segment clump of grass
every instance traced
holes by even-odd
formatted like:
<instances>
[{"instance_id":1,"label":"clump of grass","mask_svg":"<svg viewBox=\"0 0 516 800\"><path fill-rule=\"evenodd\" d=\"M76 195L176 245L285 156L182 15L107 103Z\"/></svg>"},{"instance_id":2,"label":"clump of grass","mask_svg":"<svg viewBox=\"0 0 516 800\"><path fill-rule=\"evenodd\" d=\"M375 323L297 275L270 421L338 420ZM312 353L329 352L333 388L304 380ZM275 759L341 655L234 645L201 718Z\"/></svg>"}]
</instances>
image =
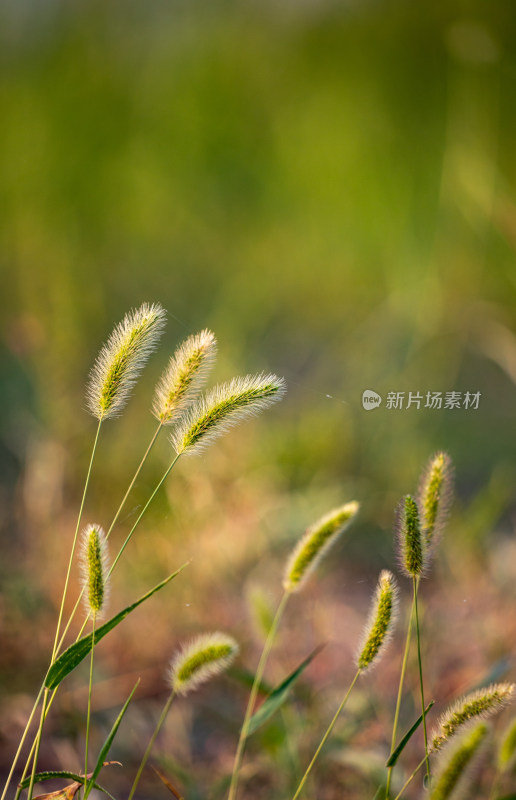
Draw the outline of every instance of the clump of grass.
<instances>
[{"instance_id":1,"label":"clump of grass","mask_svg":"<svg viewBox=\"0 0 516 800\"><path fill-rule=\"evenodd\" d=\"M119 414L125 405L136 381L148 358L156 347L165 323L165 310L158 304L143 304L140 308L127 314L119 325L115 327L107 342L102 348L91 372L87 394L87 402L89 410L100 421L113 417Z\"/></svg>"},{"instance_id":2,"label":"clump of grass","mask_svg":"<svg viewBox=\"0 0 516 800\"><path fill-rule=\"evenodd\" d=\"M257 414L282 398L285 392L285 383L283 379L271 374L236 378L229 382L217 386L192 406L180 421L171 438L177 454L200 452L226 431L245 419Z\"/></svg>"},{"instance_id":3,"label":"clump of grass","mask_svg":"<svg viewBox=\"0 0 516 800\"><path fill-rule=\"evenodd\" d=\"M443 713L435 730L432 735L432 747L436 752L470 721L480 717L485 718L495 715L504 709L513 699L515 688L513 683L501 682L503 683L492 684L486 688L475 691L458 700Z\"/></svg>"},{"instance_id":4,"label":"clump of grass","mask_svg":"<svg viewBox=\"0 0 516 800\"><path fill-rule=\"evenodd\" d=\"M486 723L480 722L462 735L456 745L447 748L442 752L441 760L432 783L429 800L450 800L459 796L464 797L467 790L471 785L475 765L489 733L489 728Z\"/></svg>"},{"instance_id":5,"label":"clump of grass","mask_svg":"<svg viewBox=\"0 0 516 800\"><path fill-rule=\"evenodd\" d=\"M214 334L206 329L184 341L171 358L156 388L152 409L154 415L161 424L170 424L177 420L187 407L196 397L215 361L217 346Z\"/></svg>"},{"instance_id":6,"label":"clump of grass","mask_svg":"<svg viewBox=\"0 0 516 800\"><path fill-rule=\"evenodd\" d=\"M323 557L331 548L356 515L359 509L359 504L353 501L337 508L326 514L307 530L294 549L287 564L283 581L283 586L286 592L291 593L301 590Z\"/></svg>"}]
</instances>

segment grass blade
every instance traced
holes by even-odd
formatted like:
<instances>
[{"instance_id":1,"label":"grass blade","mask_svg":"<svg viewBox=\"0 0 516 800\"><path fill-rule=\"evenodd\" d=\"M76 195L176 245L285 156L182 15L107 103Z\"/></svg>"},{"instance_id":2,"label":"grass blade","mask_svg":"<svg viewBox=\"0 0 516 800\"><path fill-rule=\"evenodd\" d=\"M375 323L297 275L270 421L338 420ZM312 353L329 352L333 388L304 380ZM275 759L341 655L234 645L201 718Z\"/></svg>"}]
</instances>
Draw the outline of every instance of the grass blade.
<instances>
[{"instance_id":1,"label":"grass blade","mask_svg":"<svg viewBox=\"0 0 516 800\"><path fill-rule=\"evenodd\" d=\"M85 777L69 771L46 771L35 774L35 783L40 783L48 780L59 779L69 779L82 785ZM104 788L95 782L93 785L95 789L103 793L113 800L114 800L113 796ZM20 788L24 789L28 787L30 782L30 775L19 784Z\"/></svg>"},{"instance_id":2,"label":"grass blade","mask_svg":"<svg viewBox=\"0 0 516 800\"><path fill-rule=\"evenodd\" d=\"M50 668L45 679L45 687L51 690L55 689L69 673L73 671L91 652L92 635L88 634L70 646L54 663ZM141 604L165 586L184 569L186 563L134 603L127 607L95 630L94 641L95 645Z\"/></svg>"},{"instance_id":3,"label":"grass blade","mask_svg":"<svg viewBox=\"0 0 516 800\"><path fill-rule=\"evenodd\" d=\"M386 767L393 767L397 762L399 757L411 738L423 721L423 714L421 714L414 724L405 735L404 735L399 744L391 754L386 764ZM433 706L435 702L434 699L427 704L425 711L425 717L429 711Z\"/></svg>"},{"instance_id":4,"label":"grass blade","mask_svg":"<svg viewBox=\"0 0 516 800\"><path fill-rule=\"evenodd\" d=\"M248 737L260 727L277 711L286 700L292 686L311 662L322 649L323 646L319 646L278 686L272 691L257 711L250 719L248 731Z\"/></svg>"},{"instance_id":5,"label":"grass blade","mask_svg":"<svg viewBox=\"0 0 516 800\"><path fill-rule=\"evenodd\" d=\"M108 753L115 737L122 719L125 714L134 694L140 682L140 679L138 679L119 714L101 749L97 762L89 780L88 781L85 788L85 800L94 784L94 783L104 764L104 760Z\"/></svg>"}]
</instances>

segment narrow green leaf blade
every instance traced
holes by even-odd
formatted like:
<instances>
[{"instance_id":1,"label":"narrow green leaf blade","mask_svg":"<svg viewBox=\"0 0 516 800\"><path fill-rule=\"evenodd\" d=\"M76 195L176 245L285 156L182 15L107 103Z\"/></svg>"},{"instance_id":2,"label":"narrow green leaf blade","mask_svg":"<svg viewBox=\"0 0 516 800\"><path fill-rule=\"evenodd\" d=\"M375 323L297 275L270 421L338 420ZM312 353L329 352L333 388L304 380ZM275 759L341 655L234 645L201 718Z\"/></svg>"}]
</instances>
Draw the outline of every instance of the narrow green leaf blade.
<instances>
[{"instance_id":1,"label":"narrow green leaf blade","mask_svg":"<svg viewBox=\"0 0 516 800\"><path fill-rule=\"evenodd\" d=\"M92 640L92 635L88 634L67 648L50 668L45 679L45 687L51 690L56 688L68 674L74 670L91 652ZM140 605L165 586L183 570L186 563L151 590L95 630L94 644L95 645L133 611Z\"/></svg>"},{"instance_id":2,"label":"narrow green leaf blade","mask_svg":"<svg viewBox=\"0 0 516 800\"><path fill-rule=\"evenodd\" d=\"M91 789L103 766L106 757L109 751L117 732L123 717L125 714L135 692L140 682L140 679L138 679L113 725L111 730L106 739L101 749L94 769L90 779L87 783L85 794Z\"/></svg>"},{"instance_id":3,"label":"narrow green leaf blade","mask_svg":"<svg viewBox=\"0 0 516 800\"><path fill-rule=\"evenodd\" d=\"M272 691L255 714L251 718L248 731L248 737L252 734L268 720L281 706L285 701L293 685L306 668L321 650L323 646L319 646L278 686Z\"/></svg>"},{"instance_id":4,"label":"narrow green leaf blade","mask_svg":"<svg viewBox=\"0 0 516 800\"><path fill-rule=\"evenodd\" d=\"M386 764L387 767L393 767L396 763L399 757L413 735L423 721L423 715L421 714L414 724L403 737L398 745L391 754ZM430 701L425 710L425 717L433 706L435 702L434 700Z\"/></svg>"},{"instance_id":5,"label":"narrow green leaf blade","mask_svg":"<svg viewBox=\"0 0 516 800\"><path fill-rule=\"evenodd\" d=\"M48 780L59 779L68 779L79 783L83 783L85 777L69 771L46 771L44 772L36 773L35 778L35 783L41 783ZM113 796L104 788L95 782L93 787L95 788L114 800ZM29 775L19 784L19 788L25 789L29 786L31 778Z\"/></svg>"}]
</instances>

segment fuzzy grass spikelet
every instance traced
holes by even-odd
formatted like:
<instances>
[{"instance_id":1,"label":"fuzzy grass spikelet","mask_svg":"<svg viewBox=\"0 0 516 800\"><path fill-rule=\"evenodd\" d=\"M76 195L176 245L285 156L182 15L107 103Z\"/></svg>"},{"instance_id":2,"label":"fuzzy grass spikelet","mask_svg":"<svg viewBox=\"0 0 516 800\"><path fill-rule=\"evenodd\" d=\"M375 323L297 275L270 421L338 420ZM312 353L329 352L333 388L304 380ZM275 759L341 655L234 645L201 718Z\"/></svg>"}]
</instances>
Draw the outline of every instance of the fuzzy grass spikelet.
<instances>
[{"instance_id":1,"label":"fuzzy grass spikelet","mask_svg":"<svg viewBox=\"0 0 516 800\"><path fill-rule=\"evenodd\" d=\"M470 693L453 704L441 717L437 727L432 736L432 746L434 750L438 750L467 723L478 717L485 718L498 713L510 703L514 694L515 684L503 683L493 684L486 688Z\"/></svg>"},{"instance_id":2,"label":"fuzzy grass spikelet","mask_svg":"<svg viewBox=\"0 0 516 800\"><path fill-rule=\"evenodd\" d=\"M217 386L192 406L180 421L171 438L177 454L199 452L226 431L241 421L258 413L282 398L285 392L285 383L283 379L271 374L236 378L229 382Z\"/></svg>"},{"instance_id":3,"label":"fuzzy grass spikelet","mask_svg":"<svg viewBox=\"0 0 516 800\"><path fill-rule=\"evenodd\" d=\"M87 612L98 618L105 609L108 592L108 556L106 536L101 526L95 525L87 525L82 534L81 568L84 590L84 600Z\"/></svg>"},{"instance_id":4,"label":"fuzzy grass spikelet","mask_svg":"<svg viewBox=\"0 0 516 800\"><path fill-rule=\"evenodd\" d=\"M100 352L90 374L87 395L88 408L97 419L102 420L118 415L126 404L135 383L148 358L156 346L163 329L165 321L165 310L158 304L151 305L144 303L140 308L127 314L115 328Z\"/></svg>"},{"instance_id":5,"label":"fuzzy grass spikelet","mask_svg":"<svg viewBox=\"0 0 516 800\"><path fill-rule=\"evenodd\" d=\"M421 527L428 547L433 547L447 519L452 497L452 488L453 472L451 460L448 454L442 451L436 453L429 461L422 476L418 493L418 502L421 518Z\"/></svg>"},{"instance_id":6,"label":"fuzzy grass spikelet","mask_svg":"<svg viewBox=\"0 0 516 800\"><path fill-rule=\"evenodd\" d=\"M462 735L456 745L446 749L440 757L441 761L433 779L429 800L456 800L460 797L466 797L465 793L473 780L475 764L478 760L478 756L489 733L489 727L485 722L480 722Z\"/></svg>"},{"instance_id":7,"label":"fuzzy grass spikelet","mask_svg":"<svg viewBox=\"0 0 516 800\"><path fill-rule=\"evenodd\" d=\"M325 555L358 512L359 506L358 502L352 501L326 514L305 532L294 549L287 563L283 583L285 591L291 593L301 589L321 559Z\"/></svg>"},{"instance_id":8,"label":"fuzzy grass spikelet","mask_svg":"<svg viewBox=\"0 0 516 800\"><path fill-rule=\"evenodd\" d=\"M172 661L170 672L170 682L173 690L178 694L184 695L228 667L238 652L238 645L233 638L225 634L217 632L209 634L200 635L182 648Z\"/></svg>"},{"instance_id":9,"label":"fuzzy grass spikelet","mask_svg":"<svg viewBox=\"0 0 516 800\"><path fill-rule=\"evenodd\" d=\"M200 333L190 337L184 342L180 346L171 358L156 388L152 409L154 415L162 424L169 424L177 419L184 410L195 398L214 362L217 348L214 334L208 330L204 330Z\"/></svg>"},{"instance_id":10,"label":"fuzzy grass spikelet","mask_svg":"<svg viewBox=\"0 0 516 800\"><path fill-rule=\"evenodd\" d=\"M421 530L417 502L408 494L401 502L397 514L397 528L398 558L401 569L406 576L412 578L421 576L425 568L426 546Z\"/></svg>"},{"instance_id":11,"label":"fuzzy grass spikelet","mask_svg":"<svg viewBox=\"0 0 516 800\"><path fill-rule=\"evenodd\" d=\"M357 661L357 666L362 672L377 663L392 635L397 617L398 601L398 592L396 582L392 573L387 570L383 570L380 575L368 620L358 652Z\"/></svg>"}]
</instances>

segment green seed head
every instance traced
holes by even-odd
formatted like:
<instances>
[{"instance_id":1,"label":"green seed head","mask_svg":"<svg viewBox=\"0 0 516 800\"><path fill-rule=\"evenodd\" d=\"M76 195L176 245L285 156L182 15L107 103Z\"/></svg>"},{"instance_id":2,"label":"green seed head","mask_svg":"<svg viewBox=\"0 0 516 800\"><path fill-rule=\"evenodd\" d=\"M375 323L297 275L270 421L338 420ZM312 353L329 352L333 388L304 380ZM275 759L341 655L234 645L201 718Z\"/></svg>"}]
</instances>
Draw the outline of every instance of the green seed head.
<instances>
[{"instance_id":1,"label":"green seed head","mask_svg":"<svg viewBox=\"0 0 516 800\"><path fill-rule=\"evenodd\" d=\"M206 397L200 399L191 407L180 421L171 438L177 453L197 453L229 429L243 420L258 413L281 399L285 392L285 381L274 375L258 375L234 379L211 390Z\"/></svg>"},{"instance_id":2,"label":"green seed head","mask_svg":"<svg viewBox=\"0 0 516 800\"><path fill-rule=\"evenodd\" d=\"M432 736L432 746L434 750L438 750L467 723L478 717L486 718L499 712L512 701L515 685L508 683L498 683L472 693L462 698L455 703L441 716L438 725Z\"/></svg>"},{"instance_id":3,"label":"green seed head","mask_svg":"<svg viewBox=\"0 0 516 800\"><path fill-rule=\"evenodd\" d=\"M96 525L88 525L82 533L82 545L81 562L84 590L84 598L87 611L97 618L105 609L108 591L107 579L108 565L107 543L103 529Z\"/></svg>"},{"instance_id":4,"label":"green seed head","mask_svg":"<svg viewBox=\"0 0 516 800\"><path fill-rule=\"evenodd\" d=\"M170 672L170 682L174 691L179 694L186 694L228 667L238 652L238 646L234 638L219 632L199 636L184 647L175 657L172 662Z\"/></svg>"},{"instance_id":5,"label":"green seed head","mask_svg":"<svg viewBox=\"0 0 516 800\"><path fill-rule=\"evenodd\" d=\"M288 560L283 581L283 586L286 592L295 592L301 589L321 559L325 555L358 512L359 506L358 502L349 502L325 515L309 528L300 540Z\"/></svg>"},{"instance_id":6,"label":"green seed head","mask_svg":"<svg viewBox=\"0 0 516 800\"><path fill-rule=\"evenodd\" d=\"M195 399L215 361L217 347L215 337L210 331L204 330L200 333L190 337L180 346L172 357L156 388L152 410L155 417L163 424L169 424L177 420L188 406Z\"/></svg>"},{"instance_id":7,"label":"green seed head","mask_svg":"<svg viewBox=\"0 0 516 800\"><path fill-rule=\"evenodd\" d=\"M398 555L400 567L407 577L418 577L422 575L425 567L426 547L421 531L417 504L411 496L407 495L402 501L398 508L397 519L397 529Z\"/></svg>"},{"instance_id":8,"label":"green seed head","mask_svg":"<svg viewBox=\"0 0 516 800\"><path fill-rule=\"evenodd\" d=\"M441 762L437 767L432 783L429 800L451 800L452 798L465 797L468 786L471 787L471 782L474 776L476 762L489 733L489 726L481 721L469 730L464 731L456 745L445 749L439 757Z\"/></svg>"},{"instance_id":9,"label":"green seed head","mask_svg":"<svg viewBox=\"0 0 516 800\"><path fill-rule=\"evenodd\" d=\"M396 621L398 604L397 587L395 579L391 572L385 570L381 572L369 616L358 652L357 665L359 669L366 670L378 662L386 646L392 635Z\"/></svg>"},{"instance_id":10,"label":"green seed head","mask_svg":"<svg viewBox=\"0 0 516 800\"><path fill-rule=\"evenodd\" d=\"M452 498L452 492L453 472L451 460L446 452L438 452L430 459L422 476L418 496L418 503L421 514L421 525L426 544L430 548L435 544L444 526L447 519Z\"/></svg>"},{"instance_id":11,"label":"green seed head","mask_svg":"<svg viewBox=\"0 0 516 800\"><path fill-rule=\"evenodd\" d=\"M159 304L149 305L145 303L137 310L130 312L114 330L99 354L91 372L87 392L87 402L89 410L97 419L102 420L118 415L126 404L135 383L148 358L157 345L165 323L165 312Z\"/></svg>"}]
</instances>

